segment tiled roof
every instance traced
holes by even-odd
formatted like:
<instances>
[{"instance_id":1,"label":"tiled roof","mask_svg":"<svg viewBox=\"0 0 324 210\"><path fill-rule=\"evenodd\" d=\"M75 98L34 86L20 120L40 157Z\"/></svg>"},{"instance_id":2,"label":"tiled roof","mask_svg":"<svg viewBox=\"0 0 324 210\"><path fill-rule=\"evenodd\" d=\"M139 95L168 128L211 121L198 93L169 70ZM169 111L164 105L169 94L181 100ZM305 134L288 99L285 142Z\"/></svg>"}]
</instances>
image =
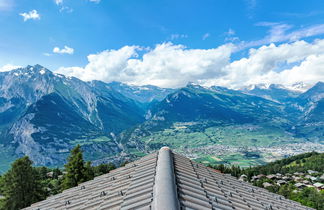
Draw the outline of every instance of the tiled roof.
<instances>
[{"instance_id":1,"label":"tiled roof","mask_svg":"<svg viewBox=\"0 0 324 210\"><path fill-rule=\"evenodd\" d=\"M248 183L240 181L229 175L220 173L201 164L196 163L185 157L174 153L168 148L164 147L158 152L146 156L137 161L130 163L107 174L97 177L93 180L81 184L77 187L72 188L54 196L49 197L48 199L34 204L26 209L38 209L42 210L59 209L151 209L157 210L188 209L222 209L226 210L241 209L310 209L295 202L261 188L255 187Z\"/></svg>"}]
</instances>

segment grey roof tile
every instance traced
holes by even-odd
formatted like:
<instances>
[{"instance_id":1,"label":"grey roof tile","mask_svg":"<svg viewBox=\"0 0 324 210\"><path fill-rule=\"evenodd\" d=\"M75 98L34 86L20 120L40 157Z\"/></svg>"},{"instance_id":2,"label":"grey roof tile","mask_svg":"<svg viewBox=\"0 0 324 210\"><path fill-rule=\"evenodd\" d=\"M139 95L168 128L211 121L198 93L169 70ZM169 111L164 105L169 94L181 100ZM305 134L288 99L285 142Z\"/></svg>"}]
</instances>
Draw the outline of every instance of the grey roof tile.
<instances>
[{"instance_id":1,"label":"grey roof tile","mask_svg":"<svg viewBox=\"0 0 324 210\"><path fill-rule=\"evenodd\" d=\"M240 181L230 175L217 172L214 170L180 155L173 153L169 148L162 148L160 151L146 156L134 162L126 164L125 166L114 170L107 174L97 177L93 180L83 183L76 187L66 190L59 194L50 197L43 201L34 204L25 209L38 209L42 210L61 209L67 209L71 210L78 209L121 209L125 210L134 209L153 210L168 209L207 209L222 210L245 209L261 210L268 209L312 209L295 202L261 188L255 187L248 183Z\"/></svg>"}]
</instances>

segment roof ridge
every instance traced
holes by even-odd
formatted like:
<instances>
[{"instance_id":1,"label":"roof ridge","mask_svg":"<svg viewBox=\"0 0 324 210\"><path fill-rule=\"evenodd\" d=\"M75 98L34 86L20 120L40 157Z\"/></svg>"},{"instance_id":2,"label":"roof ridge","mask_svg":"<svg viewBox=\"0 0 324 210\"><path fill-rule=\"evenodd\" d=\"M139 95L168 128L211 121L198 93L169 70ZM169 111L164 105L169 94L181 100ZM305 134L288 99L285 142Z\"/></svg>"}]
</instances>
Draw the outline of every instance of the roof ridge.
<instances>
[{"instance_id":1,"label":"roof ridge","mask_svg":"<svg viewBox=\"0 0 324 210\"><path fill-rule=\"evenodd\" d=\"M162 147L158 153L156 170L155 181L153 189L153 196L152 209L155 210L165 209L170 210L176 210L180 209L180 204L178 199L177 190L174 171L174 165L173 160L172 153L169 147Z\"/></svg>"},{"instance_id":2,"label":"roof ridge","mask_svg":"<svg viewBox=\"0 0 324 210\"><path fill-rule=\"evenodd\" d=\"M233 209L233 207L237 209L267 209L271 208L278 209L312 209L273 193L266 190L238 180L230 175L219 173L207 167L202 164L196 163L183 155L177 154L167 147L163 147L158 151L144 157L138 160L107 174L97 177L93 180L83 183L79 186L66 190L61 193L34 204L27 209L32 210L39 209L43 210L52 209L90 209L94 208L117 209L122 209L126 210L135 209L172 210L187 209Z\"/></svg>"}]
</instances>

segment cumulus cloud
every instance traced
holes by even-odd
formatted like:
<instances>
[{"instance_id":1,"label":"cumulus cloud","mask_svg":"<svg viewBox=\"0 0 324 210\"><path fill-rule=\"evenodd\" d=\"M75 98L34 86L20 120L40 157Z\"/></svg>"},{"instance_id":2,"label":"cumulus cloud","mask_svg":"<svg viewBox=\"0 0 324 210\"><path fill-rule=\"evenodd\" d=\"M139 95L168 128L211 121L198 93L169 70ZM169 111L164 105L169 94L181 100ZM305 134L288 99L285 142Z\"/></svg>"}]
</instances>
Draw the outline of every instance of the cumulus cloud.
<instances>
[{"instance_id":1,"label":"cumulus cloud","mask_svg":"<svg viewBox=\"0 0 324 210\"><path fill-rule=\"evenodd\" d=\"M54 47L53 49L53 53L62 54L70 54L70 55L74 53L74 49L70 47L66 46L63 46L65 47L61 49L58 47Z\"/></svg>"},{"instance_id":2,"label":"cumulus cloud","mask_svg":"<svg viewBox=\"0 0 324 210\"><path fill-rule=\"evenodd\" d=\"M270 74L275 74L273 78L269 78L269 81L273 83L276 82L285 84L286 86L290 86L301 81L303 81L307 84L313 84L318 81L324 81L324 54L314 54L306 57L304 61L299 65L297 65L290 69L286 69L279 73L274 72L270 72ZM271 75L265 75L265 77L269 77ZM278 78L275 82L274 78Z\"/></svg>"},{"instance_id":3,"label":"cumulus cloud","mask_svg":"<svg viewBox=\"0 0 324 210\"><path fill-rule=\"evenodd\" d=\"M62 68L58 69L58 72L72 76L75 76L87 81L97 79L107 82L116 81L139 85L152 84L163 87L180 87L185 85L189 81L195 82L199 79L206 79L212 77L220 76L224 73L220 69L229 63L230 56L233 46L231 45L224 45L217 48L209 49L188 49L182 45L175 45L171 43L165 43L157 45L154 49L147 49L136 46L126 46L117 50L109 50L96 54L89 55L88 58L89 63L83 68L78 67ZM144 52L143 56L139 57L139 51Z\"/></svg>"},{"instance_id":4,"label":"cumulus cloud","mask_svg":"<svg viewBox=\"0 0 324 210\"><path fill-rule=\"evenodd\" d=\"M14 65L10 64L7 64L1 67L0 68L0 72L5 72L10 71L14 69L21 68L21 66Z\"/></svg>"},{"instance_id":5,"label":"cumulus cloud","mask_svg":"<svg viewBox=\"0 0 324 210\"><path fill-rule=\"evenodd\" d=\"M24 21L26 21L30 19L37 20L35 19L40 19L40 16L36 10L32 10L32 11L27 12L29 13L21 13L18 15L22 16Z\"/></svg>"},{"instance_id":6,"label":"cumulus cloud","mask_svg":"<svg viewBox=\"0 0 324 210\"><path fill-rule=\"evenodd\" d=\"M170 43L165 43L157 45L152 49L136 46L126 46L116 50L108 50L88 56L88 64L84 67L60 67L57 72L71 76L75 76L85 81L96 80L101 80L107 82L118 81L130 84L141 85L151 84L163 87L180 87L184 86L189 82L193 82L207 86L217 85L224 86L236 89L249 85L262 83L269 84L282 84L291 87L294 83L301 82L312 85L318 81L324 81L324 40L319 39L313 42L299 41L277 45L272 44L250 49L247 56L237 60L231 61L231 56L236 50L236 46L232 44L223 45L216 48L208 49L189 49L182 45L177 45Z\"/></svg>"},{"instance_id":7,"label":"cumulus cloud","mask_svg":"<svg viewBox=\"0 0 324 210\"><path fill-rule=\"evenodd\" d=\"M315 67L320 63L319 59L324 57L324 40L315 40L312 44L304 41L298 41L291 43L287 43L279 45L272 44L255 49L250 49L249 56L232 62L228 65L224 67L223 71L227 74L220 78L216 78L208 80L203 80L200 82L208 85L212 85L216 84L233 88L238 88L249 85L262 83L269 84L282 84L286 86L291 86L295 83L299 82L303 82L307 84L313 84L319 81L324 81L324 69L319 66Z\"/></svg>"}]
</instances>

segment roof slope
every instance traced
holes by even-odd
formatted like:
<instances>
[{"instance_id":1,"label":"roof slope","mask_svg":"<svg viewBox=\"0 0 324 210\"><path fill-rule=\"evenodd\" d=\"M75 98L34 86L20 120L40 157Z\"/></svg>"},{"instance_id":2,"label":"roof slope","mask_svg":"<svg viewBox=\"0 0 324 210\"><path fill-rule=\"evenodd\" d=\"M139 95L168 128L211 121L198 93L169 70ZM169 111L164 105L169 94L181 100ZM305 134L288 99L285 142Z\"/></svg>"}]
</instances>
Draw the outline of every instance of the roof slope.
<instances>
[{"instance_id":1,"label":"roof slope","mask_svg":"<svg viewBox=\"0 0 324 210\"><path fill-rule=\"evenodd\" d=\"M49 197L48 199L34 204L27 209L94 209L151 209L157 210L188 209L265 209L312 209L303 206L296 202L287 199L277 194L271 193L264 189L253 186L249 183L238 181L236 178L226 174L219 173L214 170L180 155L173 153L168 147L163 147L160 151L146 156L137 161L128 164L124 167L114 170L107 174L97 177L93 180L81 184L77 187L72 188L54 196Z\"/></svg>"}]
</instances>

